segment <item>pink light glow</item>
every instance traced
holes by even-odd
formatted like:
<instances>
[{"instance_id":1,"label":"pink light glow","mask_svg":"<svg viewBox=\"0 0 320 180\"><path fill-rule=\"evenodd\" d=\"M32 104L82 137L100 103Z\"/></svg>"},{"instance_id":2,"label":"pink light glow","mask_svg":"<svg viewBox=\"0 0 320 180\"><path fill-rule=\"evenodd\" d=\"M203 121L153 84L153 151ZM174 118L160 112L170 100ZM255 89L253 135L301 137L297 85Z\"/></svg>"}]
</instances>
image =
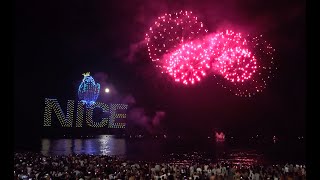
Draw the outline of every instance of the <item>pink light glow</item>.
<instances>
[{"instance_id":1,"label":"pink light glow","mask_svg":"<svg viewBox=\"0 0 320 180\"><path fill-rule=\"evenodd\" d=\"M196 16L193 15L191 11L180 11L180 12L169 14L164 14L163 16L159 16L157 19L149 29L149 31L146 35L145 38L147 42L148 52L150 57L153 61L157 61L161 60L164 54L168 53L179 46L183 43L197 39L203 35L208 31L203 28L203 23L198 21Z\"/></svg>"},{"instance_id":2,"label":"pink light glow","mask_svg":"<svg viewBox=\"0 0 320 180\"><path fill-rule=\"evenodd\" d=\"M188 11L179 11L181 12L170 14L165 14L159 17L149 29L146 38L149 55L152 61L156 61L156 66L161 68L161 72L167 74L172 77L174 81L188 85L197 83L211 72L221 86L238 96L249 97L263 91L266 87L267 83L273 76L274 70L276 69L273 57L275 49L269 44L262 39L262 35L258 36L244 36L242 33L231 30L227 30L215 33L205 36L207 32L202 22L198 21L198 18Z\"/></svg>"},{"instance_id":3,"label":"pink light glow","mask_svg":"<svg viewBox=\"0 0 320 180\"><path fill-rule=\"evenodd\" d=\"M195 83L201 80L202 77L206 76L206 72L210 67L209 63L210 59L210 56L204 48L203 50L203 43L200 41L193 41L184 44L173 52L165 56L163 66L166 73L173 77L176 82L181 82L186 85Z\"/></svg>"}]
</instances>

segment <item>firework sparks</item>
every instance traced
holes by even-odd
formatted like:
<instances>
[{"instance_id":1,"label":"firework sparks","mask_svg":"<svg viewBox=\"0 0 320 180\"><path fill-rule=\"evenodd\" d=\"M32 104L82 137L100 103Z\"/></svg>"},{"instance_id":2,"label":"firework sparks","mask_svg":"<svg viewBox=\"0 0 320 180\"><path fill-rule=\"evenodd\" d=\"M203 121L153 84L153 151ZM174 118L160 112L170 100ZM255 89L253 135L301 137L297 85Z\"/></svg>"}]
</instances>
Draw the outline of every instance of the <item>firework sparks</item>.
<instances>
[{"instance_id":1,"label":"firework sparks","mask_svg":"<svg viewBox=\"0 0 320 180\"><path fill-rule=\"evenodd\" d=\"M210 55L207 50L203 48L203 43L201 42L192 41L184 44L175 51L164 58L164 62L165 62L163 66L165 70L169 75L173 76L176 82L181 82L186 85L190 84L194 84L195 82L200 81L202 77L206 76L206 70L210 69L209 63L210 59Z\"/></svg>"},{"instance_id":2,"label":"firework sparks","mask_svg":"<svg viewBox=\"0 0 320 180\"><path fill-rule=\"evenodd\" d=\"M273 55L275 50L272 46L262 39L262 35L258 36L243 36L243 34L229 30L215 33L205 36L207 32L202 22L198 21L198 18L188 11L180 11L179 13L167 14L159 17L150 28L146 36L149 55L152 60L157 62L156 66L161 68L161 72L168 74L177 82L187 85L198 82L207 75L210 69L216 79L218 84L234 93L236 96L250 97L266 88L268 81L272 78L276 68Z\"/></svg>"},{"instance_id":3,"label":"firework sparks","mask_svg":"<svg viewBox=\"0 0 320 180\"><path fill-rule=\"evenodd\" d=\"M202 35L206 34L207 30L204 27L202 22L199 22L197 17L193 15L191 11L180 11L180 12L169 14L164 14L163 16L159 16L152 26L149 28L149 32L145 36L147 43L149 55L152 61L157 61L161 60L164 54L168 53L172 50L175 49L183 43L197 39Z\"/></svg>"},{"instance_id":4,"label":"firework sparks","mask_svg":"<svg viewBox=\"0 0 320 180\"><path fill-rule=\"evenodd\" d=\"M244 59L249 63L241 67L246 67L251 68L246 72L251 72L246 80L242 81L241 80L237 81L226 81L226 77L222 78L216 73L214 75L218 81L216 82L226 89L228 89L236 95L243 97L251 97L257 94L262 92L267 86L268 82L274 77L274 73L277 68L274 59L274 54L275 50L267 41L263 40L262 35L258 36L254 36L248 35L246 38L246 42L244 47L250 50L251 54L251 58Z\"/></svg>"}]
</instances>

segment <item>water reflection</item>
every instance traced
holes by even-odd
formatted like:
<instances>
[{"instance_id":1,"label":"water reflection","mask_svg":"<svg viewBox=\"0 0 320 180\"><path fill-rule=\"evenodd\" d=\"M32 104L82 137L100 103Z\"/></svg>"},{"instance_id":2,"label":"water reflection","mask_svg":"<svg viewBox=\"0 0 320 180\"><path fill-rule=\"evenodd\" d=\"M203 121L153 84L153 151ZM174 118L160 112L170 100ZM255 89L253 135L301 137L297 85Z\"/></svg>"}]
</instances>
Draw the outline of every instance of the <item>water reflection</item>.
<instances>
[{"instance_id":1,"label":"water reflection","mask_svg":"<svg viewBox=\"0 0 320 180\"><path fill-rule=\"evenodd\" d=\"M44 155L68 155L72 153L81 154L85 154L119 156L132 160L151 160L149 161L173 158L178 161L180 157L184 160L189 159L180 154L187 154L188 158L190 152L199 152L205 155L205 157L215 161L226 162L230 162L243 165L248 164L266 162L275 162L279 163L288 161L305 162L305 152L295 144L284 143L286 144L277 143L249 145L241 143L237 144L228 144L225 142L219 142L215 143L210 140L202 143L199 141L193 141L178 139L174 140L170 139L163 140L155 139L131 139L117 138L112 135L103 135L93 138L61 139L42 139L41 144L41 153ZM291 151L284 151L288 147L298 147ZM36 152L40 152L38 148ZM173 153L173 156L169 155Z\"/></svg>"},{"instance_id":2,"label":"water reflection","mask_svg":"<svg viewBox=\"0 0 320 180\"><path fill-rule=\"evenodd\" d=\"M78 152L81 152L83 144L83 140L81 139L75 139L74 142L74 150Z\"/></svg>"},{"instance_id":3,"label":"water reflection","mask_svg":"<svg viewBox=\"0 0 320 180\"><path fill-rule=\"evenodd\" d=\"M41 153L44 155L48 155L48 151L49 153L51 143L49 139L42 139L41 146L42 144Z\"/></svg>"},{"instance_id":4,"label":"water reflection","mask_svg":"<svg viewBox=\"0 0 320 180\"><path fill-rule=\"evenodd\" d=\"M254 164L260 164L264 162L263 156L264 155L259 152L255 150L249 149L246 150L242 149L236 149L229 151L229 153L225 156L223 158L219 158L219 161L233 164L237 165L250 166Z\"/></svg>"},{"instance_id":5,"label":"water reflection","mask_svg":"<svg viewBox=\"0 0 320 180\"><path fill-rule=\"evenodd\" d=\"M73 153L80 154L90 154L99 155L124 156L126 153L126 144L125 139L118 139L111 135L102 135L96 138L86 139L42 139L41 144L41 153L45 155L68 155Z\"/></svg>"}]
</instances>

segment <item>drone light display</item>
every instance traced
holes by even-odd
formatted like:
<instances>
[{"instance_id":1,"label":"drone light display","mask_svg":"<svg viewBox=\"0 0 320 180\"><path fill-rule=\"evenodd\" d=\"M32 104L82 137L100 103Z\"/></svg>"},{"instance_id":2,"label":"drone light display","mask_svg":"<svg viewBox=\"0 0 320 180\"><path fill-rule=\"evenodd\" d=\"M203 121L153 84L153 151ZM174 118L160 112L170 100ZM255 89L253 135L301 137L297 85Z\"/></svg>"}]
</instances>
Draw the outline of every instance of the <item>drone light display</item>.
<instances>
[{"instance_id":1,"label":"drone light display","mask_svg":"<svg viewBox=\"0 0 320 180\"><path fill-rule=\"evenodd\" d=\"M99 95L100 89L100 84L95 82L92 76L91 77L89 72L83 74L84 77L78 89L78 96L79 100L88 106L91 105L93 105L96 101Z\"/></svg>"},{"instance_id":2,"label":"drone light display","mask_svg":"<svg viewBox=\"0 0 320 180\"><path fill-rule=\"evenodd\" d=\"M89 127L100 128L107 126L110 128L125 128L125 122L116 122L116 119L126 119L126 113L119 113L118 110L122 111L127 110L128 106L127 104L110 104L110 105L100 102L96 102L99 94L100 87L100 83L95 83L94 79L90 75L90 73L83 73L84 78L79 86L78 93L79 99L76 110L76 114L74 116L75 104L75 100L68 100L67 107L67 114L65 115L57 99L53 99L47 98L45 99L44 122L44 126L50 127L52 124L52 120L53 114L55 114L62 127L72 127L74 118L76 116L75 127L80 128L83 124L84 118L85 116L86 123ZM100 108L104 116L101 121L93 121L94 115L94 109Z\"/></svg>"},{"instance_id":3,"label":"drone light display","mask_svg":"<svg viewBox=\"0 0 320 180\"><path fill-rule=\"evenodd\" d=\"M44 123L44 126L51 126L52 118L51 113L52 115L52 110L54 111L62 127L72 127L73 116L74 106L74 101L70 100L68 100L67 107L67 113L66 117L65 115L57 100L55 99L47 99L46 97L45 102Z\"/></svg>"},{"instance_id":4,"label":"drone light display","mask_svg":"<svg viewBox=\"0 0 320 180\"><path fill-rule=\"evenodd\" d=\"M86 117L87 121L86 121L88 125L89 126L97 128L103 127L107 125L108 123L108 118L101 118L103 119L99 122L94 122L93 119L93 110L96 108L100 108L104 111L102 112L105 113L109 112L109 108L108 105L107 105L103 103L98 102L96 103L95 103L91 105L87 108Z\"/></svg>"},{"instance_id":5,"label":"drone light display","mask_svg":"<svg viewBox=\"0 0 320 180\"><path fill-rule=\"evenodd\" d=\"M84 105L81 101L78 102L77 111L75 117L77 118L75 124L76 127L82 127L84 116L85 116L86 122L89 127L100 128L107 126L110 128L125 128L125 122L119 123L115 123L116 119L126 119L126 113L117 113L118 110L122 111L127 109L128 105L124 104L112 104L108 105L101 102L97 102L88 106L85 110ZM62 127L73 127L74 107L75 101L71 100L68 100L67 107L67 115L65 115L57 99L52 99L46 98L45 101L44 124L44 126L48 126L48 127L52 126L52 117L53 113L55 114L60 123ZM110 116L102 117L102 120L98 122L93 120L93 112L96 107L102 109L103 113Z\"/></svg>"},{"instance_id":6,"label":"drone light display","mask_svg":"<svg viewBox=\"0 0 320 180\"><path fill-rule=\"evenodd\" d=\"M195 84L208 74L212 73L218 83L238 96L245 97L251 97L265 88L268 82L274 75L274 71L276 68L274 60L274 53L275 49L260 36L247 36L240 32L236 32L230 29L213 33L206 35L207 31L204 26L191 11L180 11L180 12L168 14L159 17L149 29L146 38L149 55L152 61L155 61L156 66L161 68L161 73L165 73L172 77L175 82L182 83L186 85Z\"/></svg>"}]
</instances>

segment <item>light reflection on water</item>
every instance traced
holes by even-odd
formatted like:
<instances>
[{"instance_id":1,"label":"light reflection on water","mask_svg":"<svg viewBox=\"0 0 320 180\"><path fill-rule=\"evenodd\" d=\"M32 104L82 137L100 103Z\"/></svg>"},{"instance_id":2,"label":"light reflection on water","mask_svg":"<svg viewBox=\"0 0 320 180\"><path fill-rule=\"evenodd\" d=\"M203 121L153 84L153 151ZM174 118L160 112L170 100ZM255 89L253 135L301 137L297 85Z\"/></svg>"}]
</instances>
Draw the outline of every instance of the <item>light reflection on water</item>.
<instances>
[{"instance_id":1,"label":"light reflection on water","mask_svg":"<svg viewBox=\"0 0 320 180\"><path fill-rule=\"evenodd\" d=\"M179 140L171 141L164 141L153 139L133 139L117 138L112 135L102 135L94 138L44 139L41 140L41 153L44 155L68 155L73 153L78 154L86 154L101 155L118 156L133 160L154 160L167 159L166 157L172 153L175 154L172 158L179 160L179 158L188 159L192 157L192 153L197 152L215 161L230 162L237 164L252 164L262 162L278 163L279 162L305 162L304 151L301 151L296 144L291 146L295 148L296 151L285 151L291 145L283 144L265 144L249 147L245 144L235 145L226 144L225 142L214 143L210 141L203 142L202 145L199 141L193 142ZM186 153L186 157L182 155Z\"/></svg>"},{"instance_id":2,"label":"light reflection on water","mask_svg":"<svg viewBox=\"0 0 320 180\"><path fill-rule=\"evenodd\" d=\"M152 159L151 157L157 157L156 160L166 154L163 152L162 148L165 148L165 144L155 141L137 141L127 146L125 138L116 138L111 135L102 135L95 138L77 139L42 139L42 146L41 153L44 155L68 155L73 153L78 154L108 155L113 156L127 157L131 159L139 159L143 158ZM185 157L178 155L181 153L172 153L170 158L167 158L179 162L179 158L188 159L193 161L198 158L202 159L202 155L190 150L190 152L184 155ZM242 162L244 159L243 163L248 160L254 161L254 157L249 158L245 155L241 155L242 153L236 155L237 158L233 157L228 157L218 158L219 161L226 161L224 160ZM225 149L224 143L219 142L215 147L215 156L219 156ZM127 148L129 149L127 152ZM233 154L229 154L232 156Z\"/></svg>"},{"instance_id":3,"label":"light reflection on water","mask_svg":"<svg viewBox=\"0 0 320 180\"><path fill-rule=\"evenodd\" d=\"M42 144L41 153L45 155L68 155L72 153L79 154L90 154L97 155L124 156L126 153L126 146L125 139L121 139L115 138L111 135L102 135L96 138L84 139L42 139L41 144Z\"/></svg>"}]
</instances>

